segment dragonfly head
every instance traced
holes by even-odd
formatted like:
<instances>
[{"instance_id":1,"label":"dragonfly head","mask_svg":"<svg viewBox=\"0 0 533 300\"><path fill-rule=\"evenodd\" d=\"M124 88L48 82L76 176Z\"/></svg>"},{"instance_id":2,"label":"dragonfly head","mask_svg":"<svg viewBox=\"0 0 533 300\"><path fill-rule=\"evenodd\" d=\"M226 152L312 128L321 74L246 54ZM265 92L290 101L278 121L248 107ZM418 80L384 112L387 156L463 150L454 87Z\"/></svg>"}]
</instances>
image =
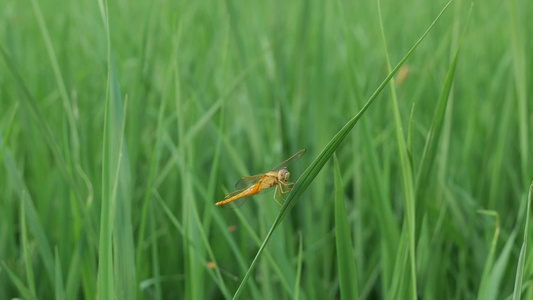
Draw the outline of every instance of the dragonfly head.
<instances>
[{"instance_id":1,"label":"dragonfly head","mask_svg":"<svg viewBox=\"0 0 533 300\"><path fill-rule=\"evenodd\" d=\"M290 177L290 172L285 168L284 168L278 171L278 180L284 182L288 182L288 181Z\"/></svg>"}]
</instances>

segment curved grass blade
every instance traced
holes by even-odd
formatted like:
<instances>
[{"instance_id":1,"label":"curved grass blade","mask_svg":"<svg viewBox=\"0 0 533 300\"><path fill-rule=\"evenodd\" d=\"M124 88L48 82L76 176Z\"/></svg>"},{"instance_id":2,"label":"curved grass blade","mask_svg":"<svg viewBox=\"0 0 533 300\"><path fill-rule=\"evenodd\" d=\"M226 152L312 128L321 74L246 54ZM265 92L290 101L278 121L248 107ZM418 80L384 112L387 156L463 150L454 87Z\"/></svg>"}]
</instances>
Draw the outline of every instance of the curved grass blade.
<instances>
[{"instance_id":1,"label":"curved grass blade","mask_svg":"<svg viewBox=\"0 0 533 300\"><path fill-rule=\"evenodd\" d=\"M410 56L431 30L449 6L452 1L449 1L425 32L384 80L361 109L358 114L348 121L345 125L332 139L313 162L300 177L294 185L291 192L287 198L285 203L264 240L235 294L233 299L238 299L254 269L257 264L258 260L274 231L284 218L292 209L305 191L347 135L363 115L399 69Z\"/></svg>"},{"instance_id":2,"label":"curved grass blade","mask_svg":"<svg viewBox=\"0 0 533 300\"><path fill-rule=\"evenodd\" d=\"M338 162L336 155L334 155L334 168L335 190L335 236L337 252L337 258L341 299L359 299L356 268L355 261L353 253L352 242L345 201L343 191L343 187L341 175Z\"/></svg>"}]
</instances>

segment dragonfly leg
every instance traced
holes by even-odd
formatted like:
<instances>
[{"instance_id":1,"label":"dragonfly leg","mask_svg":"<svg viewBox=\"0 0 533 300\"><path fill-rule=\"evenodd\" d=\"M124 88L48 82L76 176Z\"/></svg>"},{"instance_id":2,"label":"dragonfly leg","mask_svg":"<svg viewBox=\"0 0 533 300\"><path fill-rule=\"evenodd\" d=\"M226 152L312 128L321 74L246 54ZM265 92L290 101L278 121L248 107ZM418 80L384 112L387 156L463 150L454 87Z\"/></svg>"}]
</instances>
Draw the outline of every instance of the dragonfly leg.
<instances>
[{"instance_id":1,"label":"dragonfly leg","mask_svg":"<svg viewBox=\"0 0 533 300\"><path fill-rule=\"evenodd\" d=\"M283 183L282 181L280 185L279 185L281 192L282 193L284 194L289 192L293 189L291 188L290 188L288 183ZM287 188L287 190L283 190L282 186L288 187Z\"/></svg>"},{"instance_id":2,"label":"dragonfly leg","mask_svg":"<svg viewBox=\"0 0 533 300\"><path fill-rule=\"evenodd\" d=\"M274 197L273 197L276 202L281 206L284 206L276 199L276 195L279 193L280 187L279 189L277 185L274 193Z\"/></svg>"},{"instance_id":3,"label":"dragonfly leg","mask_svg":"<svg viewBox=\"0 0 533 300\"><path fill-rule=\"evenodd\" d=\"M283 191L282 185L278 185L279 189L278 190L278 194L283 201L284 203L285 201L285 200L283 196L283 193L284 195L285 191Z\"/></svg>"}]
</instances>

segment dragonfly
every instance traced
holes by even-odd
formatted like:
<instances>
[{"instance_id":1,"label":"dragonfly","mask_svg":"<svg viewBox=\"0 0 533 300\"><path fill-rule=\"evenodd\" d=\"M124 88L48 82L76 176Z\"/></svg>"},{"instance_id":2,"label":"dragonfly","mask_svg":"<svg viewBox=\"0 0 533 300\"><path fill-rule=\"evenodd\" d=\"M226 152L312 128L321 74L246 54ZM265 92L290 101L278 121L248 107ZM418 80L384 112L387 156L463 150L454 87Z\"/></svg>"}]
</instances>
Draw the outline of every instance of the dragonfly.
<instances>
[{"instance_id":1,"label":"dragonfly","mask_svg":"<svg viewBox=\"0 0 533 300\"><path fill-rule=\"evenodd\" d=\"M307 150L303 149L298 152L266 173L243 177L235 184L236 191L225 196L224 200L217 202L216 205L221 206L227 205L231 203L230 207L237 207L241 205L253 196L271 189L271 188L275 186L274 199L280 206L284 206L275 198L278 196L285 202L283 195L291 191L291 186L295 182L289 182L290 174L286 167L300 158Z\"/></svg>"}]
</instances>

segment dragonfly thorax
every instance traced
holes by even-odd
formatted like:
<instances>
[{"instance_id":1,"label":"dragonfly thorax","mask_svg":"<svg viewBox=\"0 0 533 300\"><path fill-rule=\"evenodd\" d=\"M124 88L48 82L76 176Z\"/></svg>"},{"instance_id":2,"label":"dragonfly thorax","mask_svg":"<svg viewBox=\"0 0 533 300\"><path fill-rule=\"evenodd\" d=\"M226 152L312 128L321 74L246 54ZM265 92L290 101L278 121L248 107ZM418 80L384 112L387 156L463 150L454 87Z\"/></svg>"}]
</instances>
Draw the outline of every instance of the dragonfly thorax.
<instances>
[{"instance_id":1,"label":"dragonfly thorax","mask_svg":"<svg viewBox=\"0 0 533 300\"><path fill-rule=\"evenodd\" d=\"M278 180L284 182L288 182L288 181L290 177L290 172L286 169L284 168L279 171L278 172Z\"/></svg>"}]
</instances>

